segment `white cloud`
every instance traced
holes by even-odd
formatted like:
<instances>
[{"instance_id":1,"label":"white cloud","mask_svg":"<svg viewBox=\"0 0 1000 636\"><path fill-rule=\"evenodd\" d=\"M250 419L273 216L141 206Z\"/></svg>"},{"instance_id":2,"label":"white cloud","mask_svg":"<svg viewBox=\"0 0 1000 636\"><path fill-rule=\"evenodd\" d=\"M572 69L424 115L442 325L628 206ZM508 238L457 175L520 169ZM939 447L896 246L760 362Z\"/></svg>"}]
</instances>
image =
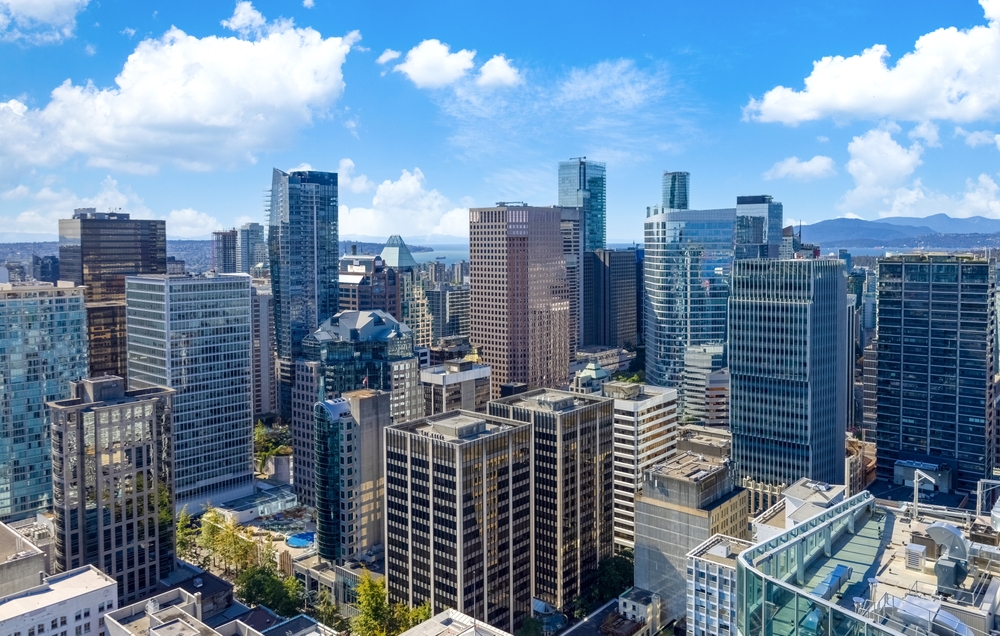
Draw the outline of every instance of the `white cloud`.
<instances>
[{"instance_id":1,"label":"white cloud","mask_svg":"<svg viewBox=\"0 0 1000 636\"><path fill-rule=\"evenodd\" d=\"M505 56L501 55L495 55L482 66L476 79L476 84L480 86L488 88L516 86L522 82L521 76L518 70L512 66Z\"/></svg>"},{"instance_id":2,"label":"white cloud","mask_svg":"<svg viewBox=\"0 0 1000 636\"><path fill-rule=\"evenodd\" d=\"M76 25L76 15L84 10L90 0L0 0L0 40L25 42L32 44L56 43L73 36Z\"/></svg>"},{"instance_id":3,"label":"white cloud","mask_svg":"<svg viewBox=\"0 0 1000 636\"><path fill-rule=\"evenodd\" d=\"M353 176L355 166L354 162L348 158L344 158L340 160L338 168L338 186L341 190L346 189L354 193L362 193L370 191L374 188L374 183L370 181L366 175Z\"/></svg>"},{"instance_id":4,"label":"white cloud","mask_svg":"<svg viewBox=\"0 0 1000 636\"><path fill-rule=\"evenodd\" d=\"M833 159L826 156L818 155L806 161L801 161L795 156L789 157L774 164L774 166L763 174L765 180L788 178L803 180L809 180L829 177L837 174Z\"/></svg>"},{"instance_id":5,"label":"white cloud","mask_svg":"<svg viewBox=\"0 0 1000 636\"><path fill-rule=\"evenodd\" d=\"M138 195L130 188L120 186L117 180L108 175L101 183L97 193L89 197L81 197L69 190L44 187L34 192L24 185L20 185L2 195L5 199L26 201L26 204L15 217L0 215L0 222L9 222L21 232L56 233L58 229L58 220L69 216L76 207L93 207L100 211L117 210L131 214L134 218L154 218L154 216Z\"/></svg>"},{"instance_id":6,"label":"white cloud","mask_svg":"<svg viewBox=\"0 0 1000 636\"><path fill-rule=\"evenodd\" d=\"M954 135L963 137L967 145L974 148L983 145L995 144L1000 150L1000 135L995 134L991 131L987 130L970 132L965 130L960 127L956 127Z\"/></svg>"},{"instance_id":7,"label":"white cloud","mask_svg":"<svg viewBox=\"0 0 1000 636\"><path fill-rule=\"evenodd\" d=\"M302 5L305 8L309 9L314 8L315 4L315 0L303 0Z\"/></svg>"},{"instance_id":8,"label":"white cloud","mask_svg":"<svg viewBox=\"0 0 1000 636\"><path fill-rule=\"evenodd\" d=\"M940 147L938 126L931 122L922 122L909 132L909 138L912 140L922 140L930 147Z\"/></svg>"},{"instance_id":9,"label":"white cloud","mask_svg":"<svg viewBox=\"0 0 1000 636\"><path fill-rule=\"evenodd\" d=\"M95 47L91 44L87 44L84 49L84 53L89 56L93 56L95 55L97 51Z\"/></svg>"},{"instance_id":10,"label":"white cloud","mask_svg":"<svg viewBox=\"0 0 1000 636\"><path fill-rule=\"evenodd\" d=\"M129 27L125 27L120 33L130 38L134 37L136 33L136 29Z\"/></svg>"},{"instance_id":11,"label":"white cloud","mask_svg":"<svg viewBox=\"0 0 1000 636\"><path fill-rule=\"evenodd\" d=\"M435 189L429 190L425 189L425 177L418 167L412 173L404 169L397 181L386 180L379 184L370 208L341 206L339 217L341 235L354 234L381 236L403 233L410 235L443 234L454 236L468 236L468 209L454 206L447 198Z\"/></svg>"},{"instance_id":12,"label":"white cloud","mask_svg":"<svg viewBox=\"0 0 1000 636\"><path fill-rule=\"evenodd\" d=\"M854 137L847 147L851 158L845 167L855 181L855 188L844 195L843 207L848 210L856 209L886 201L887 197L910 176L921 163L922 147L919 143L914 143L908 148L904 148L892 138L892 134L900 129L891 123L881 128L870 130L862 135Z\"/></svg>"},{"instance_id":13,"label":"white cloud","mask_svg":"<svg viewBox=\"0 0 1000 636\"><path fill-rule=\"evenodd\" d=\"M817 141L821 143L825 143L829 141L829 137L821 135L816 137Z\"/></svg>"},{"instance_id":14,"label":"white cloud","mask_svg":"<svg viewBox=\"0 0 1000 636\"><path fill-rule=\"evenodd\" d=\"M997 118L1000 114L1000 0L980 0L988 24L965 29L943 28L919 37L913 51L905 53L891 68L887 63L889 53L885 45L877 44L854 56L829 56L815 62L802 90L779 86L767 91L761 99L751 99L744 109L744 119L765 122L779 122L793 126L805 121L833 118L838 120L890 118L920 122L935 120L963 122Z\"/></svg>"},{"instance_id":15,"label":"white cloud","mask_svg":"<svg viewBox=\"0 0 1000 636\"><path fill-rule=\"evenodd\" d=\"M604 61L585 69L575 68L570 71L569 77L560 83L556 97L557 101L578 103L598 100L617 109L632 109L661 97L666 89L660 76L640 71L632 60L621 59Z\"/></svg>"},{"instance_id":16,"label":"white cloud","mask_svg":"<svg viewBox=\"0 0 1000 636\"><path fill-rule=\"evenodd\" d=\"M1000 218L1000 187L992 177L981 173L977 179L967 179L964 191L955 196L951 196L930 190L917 178L910 187L897 188L885 201L886 206L878 213L881 217L896 216L915 216L920 217L938 213L944 210L952 217L984 216L994 218Z\"/></svg>"},{"instance_id":17,"label":"white cloud","mask_svg":"<svg viewBox=\"0 0 1000 636\"><path fill-rule=\"evenodd\" d=\"M429 39L422 42L407 52L404 62L395 66L393 70L404 74L419 88L438 88L452 84L462 78L474 65L475 50L462 49L454 53L450 53L450 47L436 39Z\"/></svg>"},{"instance_id":18,"label":"white cloud","mask_svg":"<svg viewBox=\"0 0 1000 636\"><path fill-rule=\"evenodd\" d=\"M3 192L0 198L7 200L17 200L26 198L30 194L30 190L26 185L21 184L10 190Z\"/></svg>"},{"instance_id":19,"label":"white cloud","mask_svg":"<svg viewBox=\"0 0 1000 636\"><path fill-rule=\"evenodd\" d=\"M387 63L400 57L401 53L395 50L387 48L376 60L376 64L383 65Z\"/></svg>"},{"instance_id":20,"label":"white cloud","mask_svg":"<svg viewBox=\"0 0 1000 636\"><path fill-rule=\"evenodd\" d=\"M168 236L183 238L201 238L215 231L223 229L221 224L214 217L191 208L185 208L177 210L173 210L166 216L166 231Z\"/></svg>"},{"instance_id":21,"label":"white cloud","mask_svg":"<svg viewBox=\"0 0 1000 636\"><path fill-rule=\"evenodd\" d=\"M160 38L142 41L129 57L112 88L99 88L92 83L74 85L69 79L53 90L48 105L32 110L16 99L0 104L0 164L54 165L76 155L86 156L88 165L144 173L153 172L166 162L186 170L207 170L220 166L255 162L254 153L288 144L296 131L311 124L315 115L323 115L345 90L342 68L351 47L360 37L355 31L344 37L324 37L312 28L295 28L288 20L266 24L265 32L253 39L211 36L199 39L173 27ZM255 9L241 2L228 24L247 33L261 27Z\"/></svg>"},{"instance_id":22,"label":"white cloud","mask_svg":"<svg viewBox=\"0 0 1000 636\"><path fill-rule=\"evenodd\" d=\"M287 172L304 171L312 171L313 167L309 163L303 162L297 166L289 169Z\"/></svg>"},{"instance_id":23,"label":"white cloud","mask_svg":"<svg viewBox=\"0 0 1000 636\"><path fill-rule=\"evenodd\" d=\"M246 37L253 35L259 36L262 30L266 26L267 21L261 13L255 9L250 1L246 0L237 3L232 16L228 19L221 21L221 25Z\"/></svg>"}]
</instances>

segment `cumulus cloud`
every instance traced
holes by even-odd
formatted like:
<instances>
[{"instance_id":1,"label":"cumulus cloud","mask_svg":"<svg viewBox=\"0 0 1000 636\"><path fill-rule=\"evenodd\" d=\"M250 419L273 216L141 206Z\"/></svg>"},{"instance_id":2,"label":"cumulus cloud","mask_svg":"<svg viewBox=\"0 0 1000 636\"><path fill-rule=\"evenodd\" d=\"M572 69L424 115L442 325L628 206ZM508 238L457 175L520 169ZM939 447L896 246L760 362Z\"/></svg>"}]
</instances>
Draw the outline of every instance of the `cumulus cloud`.
<instances>
[{"instance_id":1,"label":"cumulus cloud","mask_svg":"<svg viewBox=\"0 0 1000 636\"><path fill-rule=\"evenodd\" d=\"M401 53L395 50L387 48L376 60L376 64L383 65L387 63L400 57Z\"/></svg>"},{"instance_id":2,"label":"cumulus cloud","mask_svg":"<svg viewBox=\"0 0 1000 636\"><path fill-rule=\"evenodd\" d=\"M522 79L518 70L510 64L504 55L495 55L482 66L476 79L476 84L486 88L515 86L521 83Z\"/></svg>"},{"instance_id":3,"label":"cumulus cloud","mask_svg":"<svg viewBox=\"0 0 1000 636\"><path fill-rule=\"evenodd\" d=\"M16 41L33 44L57 43L65 39L73 37L76 24L76 16L86 8L90 0L0 0L0 40L9 41Z\"/></svg>"},{"instance_id":4,"label":"cumulus cloud","mask_svg":"<svg viewBox=\"0 0 1000 636\"><path fill-rule=\"evenodd\" d=\"M931 122L922 122L909 132L909 138L912 140L921 140L925 142L928 147L940 147L938 126Z\"/></svg>"},{"instance_id":5,"label":"cumulus cloud","mask_svg":"<svg viewBox=\"0 0 1000 636\"><path fill-rule=\"evenodd\" d=\"M795 156L789 157L774 164L774 166L763 174L763 178L767 180L786 178L790 178L802 180L809 180L829 177L837 174L833 159L826 156L818 155L806 161L801 161Z\"/></svg>"},{"instance_id":6,"label":"cumulus cloud","mask_svg":"<svg viewBox=\"0 0 1000 636\"><path fill-rule=\"evenodd\" d=\"M408 51L403 62L395 66L393 70L404 74L419 88L440 88L454 83L462 78L473 68L476 51L463 49L452 53L449 46L436 39L425 40Z\"/></svg>"},{"instance_id":7,"label":"cumulus cloud","mask_svg":"<svg viewBox=\"0 0 1000 636\"><path fill-rule=\"evenodd\" d=\"M920 217L938 213L945 209L950 216L957 217L982 216L993 218L1000 218L1000 187L991 175L981 174L975 179L967 179L964 191L953 196L934 191L927 187L918 178L909 186L895 189L884 201L883 208L878 212L881 217L896 216L915 216Z\"/></svg>"},{"instance_id":8,"label":"cumulus cloud","mask_svg":"<svg viewBox=\"0 0 1000 636\"><path fill-rule=\"evenodd\" d=\"M168 235L181 238L200 238L205 237L215 231L223 229L221 225L214 217L191 208L185 208L177 210L172 210L166 217L166 230Z\"/></svg>"},{"instance_id":9,"label":"cumulus cloud","mask_svg":"<svg viewBox=\"0 0 1000 636\"><path fill-rule=\"evenodd\" d=\"M130 38L134 37L136 33L136 29L129 27L125 27L120 33Z\"/></svg>"},{"instance_id":10,"label":"cumulus cloud","mask_svg":"<svg viewBox=\"0 0 1000 636\"><path fill-rule=\"evenodd\" d=\"M955 131L955 135L959 137L963 137L967 145L974 148L983 145L995 144L1000 150L1000 135L994 134L991 130L973 131L966 131L960 127L956 127Z\"/></svg>"},{"instance_id":11,"label":"cumulus cloud","mask_svg":"<svg viewBox=\"0 0 1000 636\"><path fill-rule=\"evenodd\" d=\"M315 0L303 0L302 4L304 8L310 9L315 7Z\"/></svg>"},{"instance_id":12,"label":"cumulus cloud","mask_svg":"<svg viewBox=\"0 0 1000 636\"><path fill-rule=\"evenodd\" d=\"M262 24L263 17L248 3L242 2L225 23L244 37L193 37L174 27L158 39L147 39L136 46L111 88L100 88L93 84L75 85L69 79L52 91L50 101L42 108L31 108L16 99L0 104L0 166L55 165L77 155L86 157L88 165L142 173L155 172L161 164L171 164L186 170L209 170L221 165L254 163L256 152L285 145L296 131L311 124L315 115L325 113L344 91L342 67L352 46L360 37L356 31L342 37L325 37L311 28L296 28L289 20Z\"/></svg>"},{"instance_id":13,"label":"cumulus cloud","mask_svg":"<svg viewBox=\"0 0 1000 636\"><path fill-rule=\"evenodd\" d=\"M397 181L386 180L378 185L370 208L340 206L339 220L341 233L382 236L400 233L404 227L405 233L409 235L441 234L455 236L468 236L468 209L454 205L443 195L435 189L427 190L424 175L418 167L412 173L404 169Z\"/></svg>"},{"instance_id":14,"label":"cumulus cloud","mask_svg":"<svg viewBox=\"0 0 1000 636\"><path fill-rule=\"evenodd\" d=\"M366 175L354 175L355 163L349 158L344 158L340 160L338 170L338 186L341 190L345 189L355 193L362 193L370 191L374 188L374 183L370 181Z\"/></svg>"},{"instance_id":15,"label":"cumulus cloud","mask_svg":"<svg viewBox=\"0 0 1000 636\"><path fill-rule=\"evenodd\" d=\"M903 147L893 139L892 134L899 131L899 127L891 123L880 128L871 130L859 136L854 137L847 147L851 158L848 162L846 168L855 181L855 188L845 194L844 207L849 210L882 203L909 177L922 162L923 147L918 143L914 143L908 148Z\"/></svg>"},{"instance_id":16,"label":"cumulus cloud","mask_svg":"<svg viewBox=\"0 0 1000 636\"><path fill-rule=\"evenodd\" d=\"M968 29L942 28L920 37L912 50L904 55L892 66L888 65L889 51L884 44L876 44L859 54L848 57L828 56L814 63L812 73L805 79L802 91L780 85L768 91L759 99L751 99L744 109L744 119L764 122L778 122L793 126L802 122L830 118L841 120L889 118L919 122L937 120L964 122L997 118L1000 114L1000 0L980 0L988 24Z\"/></svg>"}]
</instances>

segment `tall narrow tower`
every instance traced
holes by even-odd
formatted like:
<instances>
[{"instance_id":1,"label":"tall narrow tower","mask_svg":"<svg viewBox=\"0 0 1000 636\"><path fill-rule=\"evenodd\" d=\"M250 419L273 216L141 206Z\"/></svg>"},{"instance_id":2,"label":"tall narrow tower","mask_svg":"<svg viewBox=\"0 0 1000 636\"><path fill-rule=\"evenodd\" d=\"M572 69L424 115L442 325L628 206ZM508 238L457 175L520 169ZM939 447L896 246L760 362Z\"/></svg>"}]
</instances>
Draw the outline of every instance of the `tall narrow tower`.
<instances>
[{"instance_id":1,"label":"tall narrow tower","mask_svg":"<svg viewBox=\"0 0 1000 636\"><path fill-rule=\"evenodd\" d=\"M563 207L575 207L582 208L584 215L583 223L584 229L584 251L591 251L606 248L606 165L602 162L590 161L584 156L559 163L558 204Z\"/></svg>"}]
</instances>

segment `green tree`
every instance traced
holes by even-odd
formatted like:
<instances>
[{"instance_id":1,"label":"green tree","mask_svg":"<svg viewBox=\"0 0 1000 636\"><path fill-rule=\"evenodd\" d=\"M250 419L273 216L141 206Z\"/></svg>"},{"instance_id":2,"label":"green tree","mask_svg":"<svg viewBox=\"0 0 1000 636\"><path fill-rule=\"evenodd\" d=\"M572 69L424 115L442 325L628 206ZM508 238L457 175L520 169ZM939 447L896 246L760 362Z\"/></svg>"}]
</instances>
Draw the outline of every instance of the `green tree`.
<instances>
[{"instance_id":1,"label":"green tree","mask_svg":"<svg viewBox=\"0 0 1000 636\"><path fill-rule=\"evenodd\" d=\"M341 614L328 591L324 587L320 592L314 610L315 618L321 623L338 632L348 631L350 628L350 621Z\"/></svg>"},{"instance_id":2,"label":"green tree","mask_svg":"<svg viewBox=\"0 0 1000 636\"><path fill-rule=\"evenodd\" d=\"M351 632L356 636L393 636L387 634L387 627L391 618L391 609L388 602L384 579L375 580L367 570L365 570L357 587L357 606L359 613L351 622Z\"/></svg>"},{"instance_id":3,"label":"green tree","mask_svg":"<svg viewBox=\"0 0 1000 636\"><path fill-rule=\"evenodd\" d=\"M240 600L249 605L263 605L283 616L288 617L296 615L299 610L303 595L302 584L293 577L281 578L274 568L255 566L243 571L237 579L236 584L236 594Z\"/></svg>"},{"instance_id":4,"label":"green tree","mask_svg":"<svg viewBox=\"0 0 1000 636\"><path fill-rule=\"evenodd\" d=\"M186 560L190 561L196 556L195 551L196 544L198 537L198 532L194 525L185 505L178 515L176 526L176 548L178 556Z\"/></svg>"},{"instance_id":5,"label":"green tree","mask_svg":"<svg viewBox=\"0 0 1000 636\"><path fill-rule=\"evenodd\" d=\"M514 636L543 636L543 625L540 620L531 616L527 616L522 621L521 627L516 631Z\"/></svg>"}]
</instances>

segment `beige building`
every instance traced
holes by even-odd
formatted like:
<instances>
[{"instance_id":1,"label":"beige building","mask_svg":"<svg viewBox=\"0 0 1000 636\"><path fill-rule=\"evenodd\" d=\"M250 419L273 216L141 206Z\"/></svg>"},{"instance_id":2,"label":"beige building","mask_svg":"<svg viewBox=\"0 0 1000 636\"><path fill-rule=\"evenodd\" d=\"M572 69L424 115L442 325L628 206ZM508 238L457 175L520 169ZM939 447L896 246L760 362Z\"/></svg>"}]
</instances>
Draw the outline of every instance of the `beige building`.
<instances>
[{"instance_id":1,"label":"beige building","mask_svg":"<svg viewBox=\"0 0 1000 636\"><path fill-rule=\"evenodd\" d=\"M491 208L472 208L470 213L471 341L479 350L481 361L493 369L493 397L499 397L501 385L512 383L527 383L530 389L565 385L569 377L570 325L570 306L565 293L566 269L561 230L561 208L530 207L521 203L504 204Z\"/></svg>"},{"instance_id":2,"label":"beige building","mask_svg":"<svg viewBox=\"0 0 1000 636\"><path fill-rule=\"evenodd\" d=\"M491 370L489 366L466 360L452 360L441 365L420 370L420 377L424 395L424 415L431 415L459 409L481 412L485 412L491 393Z\"/></svg>"}]
</instances>

